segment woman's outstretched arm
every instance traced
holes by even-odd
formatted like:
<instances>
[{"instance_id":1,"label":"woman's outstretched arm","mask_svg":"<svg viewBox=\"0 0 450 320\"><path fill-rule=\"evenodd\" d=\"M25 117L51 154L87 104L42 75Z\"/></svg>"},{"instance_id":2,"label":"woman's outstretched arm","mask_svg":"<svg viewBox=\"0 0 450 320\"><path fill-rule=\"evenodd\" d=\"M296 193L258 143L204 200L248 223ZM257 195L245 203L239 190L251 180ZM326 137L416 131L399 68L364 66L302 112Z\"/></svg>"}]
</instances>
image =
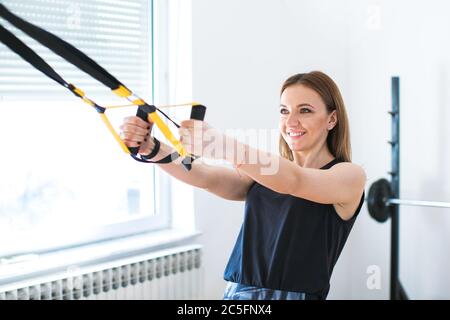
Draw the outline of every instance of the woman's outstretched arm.
<instances>
[{"instance_id":1,"label":"woman's outstretched arm","mask_svg":"<svg viewBox=\"0 0 450 320\"><path fill-rule=\"evenodd\" d=\"M218 196L229 200L244 201L248 190L254 179L242 174L238 174L235 170L226 167L209 165L198 159L192 163L192 169L187 172L181 163L181 159L179 158L173 162L162 164L157 164L160 168L176 179L195 187L201 188ZM153 124L149 124L137 117L127 117L121 127L121 138L128 147L140 147L139 153L144 154L149 154L154 147L154 143L149 134ZM170 146L161 142L160 149L156 156L150 160L157 161L174 152L174 149Z\"/></svg>"},{"instance_id":2,"label":"woman's outstretched arm","mask_svg":"<svg viewBox=\"0 0 450 320\"><path fill-rule=\"evenodd\" d=\"M303 168L294 162L274 154L254 148L222 133L211 127L206 123L195 120L186 120L181 123L180 133L187 138L181 142L189 152L195 151L205 157L209 158L225 160L239 167L239 171L264 186L279 193L287 194L325 204L337 204L346 205L360 198L364 189L366 178L364 170L356 164L348 162L339 163L326 170L311 168ZM205 136L212 137L216 142L216 149L226 147L228 152L207 152L212 148L207 148ZM345 220L350 217L341 217Z\"/></svg>"}]
</instances>

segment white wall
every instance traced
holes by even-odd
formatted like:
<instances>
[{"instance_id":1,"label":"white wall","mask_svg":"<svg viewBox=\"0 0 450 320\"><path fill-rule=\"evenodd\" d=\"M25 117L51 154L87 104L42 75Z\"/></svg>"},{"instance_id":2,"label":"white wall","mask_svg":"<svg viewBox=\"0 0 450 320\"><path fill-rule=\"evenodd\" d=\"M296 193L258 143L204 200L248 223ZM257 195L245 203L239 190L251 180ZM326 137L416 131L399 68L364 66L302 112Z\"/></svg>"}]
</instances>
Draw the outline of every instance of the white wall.
<instances>
[{"instance_id":1,"label":"white wall","mask_svg":"<svg viewBox=\"0 0 450 320\"><path fill-rule=\"evenodd\" d=\"M350 121L354 162L364 166L369 180L366 191L374 180L386 175L390 167L390 150L386 142L390 136L390 119L386 112L390 107L390 77L398 74L401 78L402 138L401 157L401 196L407 198L450 201L450 183L444 178L450 176L448 167L450 127L445 124L450 120L449 103L450 44L448 40L450 3L446 1L311 0L192 0L193 62L193 98L209 106L206 121L219 128L276 128L278 95L282 81L291 74L319 69L329 74L338 84L344 96ZM411 298L450 298L450 287L448 245L450 241L450 218L448 210L426 210L404 207L401 211L401 277ZM364 206L334 272L329 299L386 299L388 295L390 223L379 224L370 218ZM206 298L221 298L224 285L222 274L242 221L244 203L225 201L200 190L195 190L195 207L198 228L204 232L201 241L205 246ZM367 268L372 265L381 267L381 289L369 290L366 285Z\"/></svg>"}]
</instances>

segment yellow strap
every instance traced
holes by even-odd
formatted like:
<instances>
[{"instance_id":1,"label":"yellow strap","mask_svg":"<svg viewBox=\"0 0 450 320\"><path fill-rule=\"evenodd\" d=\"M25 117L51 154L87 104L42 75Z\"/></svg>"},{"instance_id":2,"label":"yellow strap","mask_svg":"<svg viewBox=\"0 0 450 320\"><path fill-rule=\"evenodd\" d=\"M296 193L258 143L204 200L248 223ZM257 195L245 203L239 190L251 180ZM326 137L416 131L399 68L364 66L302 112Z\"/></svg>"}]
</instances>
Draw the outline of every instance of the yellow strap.
<instances>
[{"instance_id":1,"label":"yellow strap","mask_svg":"<svg viewBox=\"0 0 450 320\"><path fill-rule=\"evenodd\" d=\"M156 112L148 113L148 118L149 122L155 123L159 129L180 155L182 157L186 157L188 154L184 147L182 145L180 141L175 137L167 126L158 115ZM108 129L120 146L125 153L130 154L129 150L115 130L109 120L104 113L99 113L102 120ZM128 97L133 93L123 86L119 86L120 87L112 91L120 97ZM93 101L85 97L85 93L81 90L79 88L75 87L74 91L81 96L83 101L89 105L94 106L95 104ZM132 101L133 105L129 105L113 106L105 107L105 109L123 107L135 105L142 105L146 103L141 99L137 99ZM191 105L195 106L200 104L195 102L188 103L178 104L161 106L158 108L163 108L183 106Z\"/></svg>"},{"instance_id":2,"label":"yellow strap","mask_svg":"<svg viewBox=\"0 0 450 320\"><path fill-rule=\"evenodd\" d=\"M125 97L125 98L131 95L133 93L122 85L116 89L112 90L115 94L121 97Z\"/></svg>"},{"instance_id":3,"label":"yellow strap","mask_svg":"<svg viewBox=\"0 0 450 320\"><path fill-rule=\"evenodd\" d=\"M82 98L83 101L91 106L95 106L95 103L91 100L85 97Z\"/></svg>"},{"instance_id":4,"label":"yellow strap","mask_svg":"<svg viewBox=\"0 0 450 320\"><path fill-rule=\"evenodd\" d=\"M149 122L155 123L159 129L180 155L182 157L186 157L188 153L182 145L180 141L175 137L167 126L158 115L156 112L148 113L148 118ZM120 146L125 153L130 154L128 147L127 147L114 129L112 125L104 113L100 113L99 115L108 129ZM120 87L112 91L119 96L124 97L129 97L132 93L128 89L121 85ZM75 88L75 92L81 96L83 101L87 103L92 106L95 104L89 99L84 97L84 92L77 88ZM162 106L159 108L183 106L190 105L195 106L200 104L194 102L189 103L179 104ZM133 105L141 105L146 103L141 99L137 99L132 101ZM111 106L105 108L115 108L129 106L124 104L123 106Z\"/></svg>"},{"instance_id":5,"label":"yellow strap","mask_svg":"<svg viewBox=\"0 0 450 320\"><path fill-rule=\"evenodd\" d=\"M100 113L100 116L103 121L109 130L112 135L113 135L115 139L119 144L125 153L130 154L130 152L128 148L123 142L120 138L116 131L114 129L110 122L104 113Z\"/></svg>"},{"instance_id":6,"label":"yellow strap","mask_svg":"<svg viewBox=\"0 0 450 320\"><path fill-rule=\"evenodd\" d=\"M120 105L110 106L106 106L103 108L108 109L120 108L129 107L136 107L136 105L134 104L127 104L125 105Z\"/></svg>"},{"instance_id":7,"label":"yellow strap","mask_svg":"<svg viewBox=\"0 0 450 320\"><path fill-rule=\"evenodd\" d=\"M169 108L173 107L186 106L190 105L191 106L195 106L200 105L199 103L195 102L190 102L188 103L174 104L170 105L166 105L158 106L158 108Z\"/></svg>"},{"instance_id":8,"label":"yellow strap","mask_svg":"<svg viewBox=\"0 0 450 320\"><path fill-rule=\"evenodd\" d=\"M180 141L176 139L169 129L156 112L153 112L148 114L148 118L149 122L152 122L156 124L159 129L170 143L174 146L175 150L179 153L181 157L186 157L187 153L187 152L182 145Z\"/></svg>"},{"instance_id":9,"label":"yellow strap","mask_svg":"<svg viewBox=\"0 0 450 320\"><path fill-rule=\"evenodd\" d=\"M80 89L74 86L74 90L72 90L80 96L80 97L84 97L85 95L85 93Z\"/></svg>"},{"instance_id":10,"label":"yellow strap","mask_svg":"<svg viewBox=\"0 0 450 320\"><path fill-rule=\"evenodd\" d=\"M201 104L194 102L190 102L188 103L183 103L179 104L167 105L157 106L157 108L161 109L165 108L169 108L183 106L197 106ZM129 107L133 107L137 105L142 105L137 103L145 102L144 101L140 99L132 102L134 103L132 104L119 105L111 106L106 106L103 108L108 109L118 108Z\"/></svg>"},{"instance_id":11,"label":"yellow strap","mask_svg":"<svg viewBox=\"0 0 450 320\"><path fill-rule=\"evenodd\" d=\"M145 101L139 98L140 99L137 99L131 102L135 105L140 106L145 104Z\"/></svg>"}]
</instances>

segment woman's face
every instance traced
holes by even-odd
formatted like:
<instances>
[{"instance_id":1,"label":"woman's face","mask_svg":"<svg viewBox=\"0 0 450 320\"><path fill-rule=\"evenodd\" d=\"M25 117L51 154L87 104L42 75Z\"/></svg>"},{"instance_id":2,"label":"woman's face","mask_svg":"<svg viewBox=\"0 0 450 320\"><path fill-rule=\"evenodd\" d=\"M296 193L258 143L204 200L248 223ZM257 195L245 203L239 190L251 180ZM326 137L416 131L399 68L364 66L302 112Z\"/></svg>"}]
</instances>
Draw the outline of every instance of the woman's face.
<instances>
[{"instance_id":1,"label":"woman's face","mask_svg":"<svg viewBox=\"0 0 450 320\"><path fill-rule=\"evenodd\" d=\"M287 87L283 92L281 96L280 111L280 121L279 126L281 134L292 151L306 151L314 148L316 145L325 141L328 134L328 129L333 127L334 125L330 120L335 111L328 115L325 104L317 92L305 86L300 84Z\"/></svg>"}]
</instances>

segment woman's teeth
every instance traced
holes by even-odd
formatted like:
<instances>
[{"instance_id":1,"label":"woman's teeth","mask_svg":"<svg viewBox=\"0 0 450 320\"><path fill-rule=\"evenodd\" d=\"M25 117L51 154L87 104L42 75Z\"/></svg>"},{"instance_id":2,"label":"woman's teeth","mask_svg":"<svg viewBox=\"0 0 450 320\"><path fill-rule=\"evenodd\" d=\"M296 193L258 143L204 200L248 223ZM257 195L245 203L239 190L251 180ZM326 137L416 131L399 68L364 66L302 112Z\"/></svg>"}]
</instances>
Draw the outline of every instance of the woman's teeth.
<instances>
[{"instance_id":1,"label":"woman's teeth","mask_svg":"<svg viewBox=\"0 0 450 320\"><path fill-rule=\"evenodd\" d=\"M305 132L288 132L288 135L292 137L294 137L301 136L305 134Z\"/></svg>"}]
</instances>

